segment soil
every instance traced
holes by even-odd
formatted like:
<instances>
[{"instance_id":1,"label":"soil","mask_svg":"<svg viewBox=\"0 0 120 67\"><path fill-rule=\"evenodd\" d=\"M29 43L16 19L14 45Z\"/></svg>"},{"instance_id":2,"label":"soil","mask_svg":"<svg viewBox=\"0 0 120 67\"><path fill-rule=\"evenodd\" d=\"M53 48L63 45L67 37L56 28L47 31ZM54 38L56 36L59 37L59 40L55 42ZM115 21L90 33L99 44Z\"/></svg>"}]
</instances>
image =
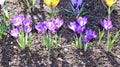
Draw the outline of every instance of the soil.
<instances>
[{"instance_id":1,"label":"soil","mask_svg":"<svg viewBox=\"0 0 120 67\"><path fill-rule=\"evenodd\" d=\"M66 12L64 9L68 9L70 8L69 3L70 5L70 0L61 0L60 4L57 6L57 10L58 10L57 16L61 18L64 18L65 23L64 24L61 28L59 32L59 35L61 35L60 44L58 48L53 47L50 52L49 54L45 46L45 45L42 41L42 37L34 28L34 24L36 24L40 22L40 21L47 20L49 15L44 11L44 6L43 0L37 0L37 3L34 10L30 10L26 8L22 1L13 3L11 2L7 2L9 13L10 14L14 13L13 12L17 13L21 13L24 14L24 15L32 18L32 23L33 29L31 34L34 34L35 36L35 37L32 42L32 44L33 44L31 48L26 47L24 50L20 50L20 49L17 43L14 38L9 35L3 36L2 41L0 41L0 67L120 67L120 35L114 44L114 47L111 52L107 52L106 49L106 35L103 39L101 43L100 42L101 47L97 45L98 39L99 38L97 38L92 41L91 42L92 45L86 52L81 49L76 49L74 45L72 45L73 41L73 36L75 35L72 31L68 29L67 24L68 24L76 18L71 14ZM102 29L102 28L99 23L100 21L107 17L107 10L103 5L101 2L101 0L84 0L85 6L85 11L88 12L85 16L89 19L88 20L87 29L91 29L90 28L97 31L98 29ZM116 31L120 30L120 15L118 15L117 11L114 10L112 14L111 18L113 22L113 28L109 31L111 31L113 36L114 36Z\"/></svg>"}]
</instances>

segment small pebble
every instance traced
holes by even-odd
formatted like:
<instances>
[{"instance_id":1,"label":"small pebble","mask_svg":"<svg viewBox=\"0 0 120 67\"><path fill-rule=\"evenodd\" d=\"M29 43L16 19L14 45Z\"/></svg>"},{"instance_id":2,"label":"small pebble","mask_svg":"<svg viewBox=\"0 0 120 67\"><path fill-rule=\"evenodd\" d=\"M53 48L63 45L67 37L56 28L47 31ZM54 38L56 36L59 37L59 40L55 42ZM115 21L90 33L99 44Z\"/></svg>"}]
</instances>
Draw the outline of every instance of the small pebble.
<instances>
[{"instance_id":1,"label":"small pebble","mask_svg":"<svg viewBox=\"0 0 120 67\"><path fill-rule=\"evenodd\" d=\"M68 52L68 48L64 48L64 51L67 52Z\"/></svg>"}]
</instances>

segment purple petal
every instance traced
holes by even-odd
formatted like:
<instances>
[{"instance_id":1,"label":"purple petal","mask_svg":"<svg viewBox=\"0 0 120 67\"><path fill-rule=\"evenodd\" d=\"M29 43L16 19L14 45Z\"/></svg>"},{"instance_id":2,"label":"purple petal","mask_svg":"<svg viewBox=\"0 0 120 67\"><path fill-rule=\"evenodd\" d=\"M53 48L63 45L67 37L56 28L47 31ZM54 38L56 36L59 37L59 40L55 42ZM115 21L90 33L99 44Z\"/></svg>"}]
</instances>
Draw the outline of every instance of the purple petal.
<instances>
[{"instance_id":1,"label":"purple petal","mask_svg":"<svg viewBox=\"0 0 120 67\"><path fill-rule=\"evenodd\" d=\"M83 0L78 0L77 4L79 8L82 4Z\"/></svg>"},{"instance_id":2,"label":"purple petal","mask_svg":"<svg viewBox=\"0 0 120 67\"><path fill-rule=\"evenodd\" d=\"M63 19L61 21L58 17L55 21L55 25L57 30L62 26L64 22Z\"/></svg>"},{"instance_id":3,"label":"purple petal","mask_svg":"<svg viewBox=\"0 0 120 67\"><path fill-rule=\"evenodd\" d=\"M80 17L77 19L78 25L79 23L82 27L83 26L87 24L87 18L85 17Z\"/></svg>"},{"instance_id":4,"label":"purple petal","mask_svg":"<svg viewBox=\"0 0 120 67\"><path fill-rule=\"evenodd\" d=\"M85 35L83 41L86 42L92 39L97 37L96 32L91 30L90 28L89 30L87 30L85 31Z\"/></svg>"},{"instance_id":5,"label":"purple petal","mask_svg":"<svg viewBox=\"0 0 120 67\"><path fill-rule=\"evenodd\" d=\"M54 22L50 21L48 21L46 25L47 25L47 28L51 31L55 31L56 27Z\"/></svg>"},{"instance_id":6,"label":"purple petal","mask_svg":"<svg viewBox=\"0 0 120 67\"><path fill-rule=\"evenodd\" d=\"M16 28L15 28L10 31L10 35L17 38L19 33L18 29Z\"/></svg>"},{"instance_id":7,"label":"purple petal","mask_svg":"<svg viewBox=\"0 0 120 67\"><path fill-rule=\"evenodd\" d=\"M77 5L77 0L71 0L72 5L75 6Z\"/></svg>"},{"instance_id":8,"label":"purple petal","mask_svg":"<svg viewBox=\"0 0 120 67\"><path fill-rule=\"evenodd\" d=\"M82 26L78 25L76 29L76 31L79 35L80 34L85 30L86 26Z\"/></svg>"},{"instance_id":9,"label":"purple petal","mask_svg":"<svg viewBox=\"0 0 120 67\"><path fill-rule=\"evenodd\" d=\"M12 17L12 22L14 26L20 26L18 25L22 24L23 20L24 20L24 16L22 15L20 15L16 14L16 15Z\"/></svg>"},{"instance_id":10,"label":"purple petal","mask_svg":"<svg viewBox=\"0 0 120 67\"><path fill-rule=\"evenodd\" d=\"M23 21L23 25L25 26L29 26L31 21L31 18L25 18Z\"/></svg>"},{"instance_id":11,"label":"purple petal","mask_svg":"<svg viewBox=\"0 0 120 67\"><path fill-rule=\"evenodd\" d=\"M87 36L85 35L83 39L84 44L85 43L89 41Z\"/></svg>"},{"instance_id":12,"label":"purple petal","mask_svg":"<svg viewBox=\"0 0 120 67\"><path fill-rule=\"evenodd\" d=\"M29 26L24 26L24 31L27 33L31 32L32 28Z\"/></svg>"},{"instance_id":13,"label":"purple petal","mask_svg":"<svg viewBox=\"0 0 120 67\"><path fill-rule=\"evenodd\" d=\"M41 22L37 25L35 25L35 29L39 32L41 33L46 31L47 30L46 21L42 22Z\"/></svg>"},{"instance_id":14,"label":"purple petal","mask_svg":"<svg viewBox=\"0 0 120 67\"><path fill-rule=\"evenodd\" d=\"M105 19L107 20L100 21L101 26L102 26L107 30L111 29L113 27L112 22L110 19Z\"/></svg>"},{"instance_id":15,"label":"purple petal","mask_svg":"<svg viewBox=\"0 0 120 67\"><path fill-rule=\"evenodd\" d=\"M76 29L77 25L75 21L71 22L68 26L69 28L75 32L76 32Z\"/></svg>"}]
</instances>

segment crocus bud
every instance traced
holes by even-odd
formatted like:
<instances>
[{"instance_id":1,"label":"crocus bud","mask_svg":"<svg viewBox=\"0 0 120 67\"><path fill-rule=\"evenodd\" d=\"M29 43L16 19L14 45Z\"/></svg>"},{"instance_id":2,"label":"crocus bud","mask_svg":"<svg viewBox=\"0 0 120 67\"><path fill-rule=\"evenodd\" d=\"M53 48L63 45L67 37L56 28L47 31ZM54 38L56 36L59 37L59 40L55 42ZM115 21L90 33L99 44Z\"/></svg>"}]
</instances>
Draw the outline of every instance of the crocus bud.
<instances>
[{"instance_id":1,"label":"crocus bud","mask_svg":"<svg viewBox=\"0 0 120 67\"><path fill-rule=\"evenodd\" d=\"M105 0L106 3L109 8L117 1L115 0Z\"/></svg>"},{"instance_id":2,"label":"crocus bud","mask_svg":"<svg viewBox=\"0 0 120 67\"><path fill-rule=\"evenodd\" d=\"M60 1L61 0L44 0L44 2L48 7L52 7L51 6L55 8L58 4Z\"/></svg>"}]
</instances>

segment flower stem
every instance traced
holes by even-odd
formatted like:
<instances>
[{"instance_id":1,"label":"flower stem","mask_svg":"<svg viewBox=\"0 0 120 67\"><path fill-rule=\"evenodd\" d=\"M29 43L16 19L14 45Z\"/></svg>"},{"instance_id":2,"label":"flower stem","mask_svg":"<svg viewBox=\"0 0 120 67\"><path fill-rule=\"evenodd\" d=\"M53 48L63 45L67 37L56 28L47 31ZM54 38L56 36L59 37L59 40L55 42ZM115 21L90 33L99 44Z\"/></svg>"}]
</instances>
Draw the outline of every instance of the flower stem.
<instances>
[{"instance_id":1,"label":"flower stem","mask_svg":"<svg viewBox=\"0 0 120 67\"><path fill-rule=\"evenodd\" d=\"M55 17L54 16L54 9L51 5L51 18Z\"/></svg>"},{"instance_id":2,"label":"flower stem","mask_svg":"<svg viewBox=\"0 0 120 67\"><path fill-rule=\"evenodd\" d=\"M110 11L110 6L108 9L108 19L110 19L111 12Z\"/></svg>"}]
</instances>

